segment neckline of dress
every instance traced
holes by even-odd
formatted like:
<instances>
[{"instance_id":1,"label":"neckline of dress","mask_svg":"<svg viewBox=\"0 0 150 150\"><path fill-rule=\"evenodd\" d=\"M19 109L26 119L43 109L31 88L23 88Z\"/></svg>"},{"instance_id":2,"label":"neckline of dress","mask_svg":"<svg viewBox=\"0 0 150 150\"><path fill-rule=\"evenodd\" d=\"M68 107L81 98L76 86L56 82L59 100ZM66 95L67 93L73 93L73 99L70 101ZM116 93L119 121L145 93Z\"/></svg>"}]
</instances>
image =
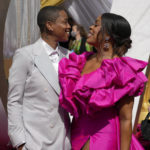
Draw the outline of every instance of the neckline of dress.
<instances>
[{"instance_id":1,"label":"neckline of dress","mask_svg":"<svg viewBox=\"0 0 150 150\"><path fill-rule=\"evenodd\" d=\"M91 54L87 53L86 52L84 56L85 56L85 59L84 64L82 70L80 70L80 76L83 77L87 75L94 74L92 73L99 71L97 70L101 69L102 64L106 61L114 61L118 59L121 59L121 57L115 57L111 59L103 59L101 63L100 67L93 71L88 73L82 74L81 73L87 61L88 57L92 55L93 54L95 54L91 52L89 53ZM86 56L86 54L87 54L89 55Z\"/></svg>"}]
</instances>

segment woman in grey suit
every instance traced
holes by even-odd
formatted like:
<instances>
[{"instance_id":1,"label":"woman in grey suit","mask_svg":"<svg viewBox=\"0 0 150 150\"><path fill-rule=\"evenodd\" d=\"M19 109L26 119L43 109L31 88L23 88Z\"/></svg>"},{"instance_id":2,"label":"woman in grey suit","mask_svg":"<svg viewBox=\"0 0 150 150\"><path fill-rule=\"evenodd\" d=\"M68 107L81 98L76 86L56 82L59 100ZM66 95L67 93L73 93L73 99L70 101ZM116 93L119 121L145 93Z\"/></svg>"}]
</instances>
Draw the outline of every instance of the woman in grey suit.
<instances>
[{"instance_id":1,"label":"woman in grey suit","mask_svg":"<svg viewBox=\"0 0 150 150\"><path fill-rule=\"evenodd\" d=\"M57 42L67 41L69 36L70 29L70 25L68 23L68 16L65 10L57 7L48 6L41 9L38 15L37 21L41 32L41 38L33 44L16 50L13 60L13 62L10 70L9 79L8 108L8 128L9 136L13 146L20 150L70 150L69 129L70 123L68 114L59 106L58 97L60 92L58 80L58 63L61 58L67 56L68 52L67 50L59 46Z\"/></svg>"}]
</instances>

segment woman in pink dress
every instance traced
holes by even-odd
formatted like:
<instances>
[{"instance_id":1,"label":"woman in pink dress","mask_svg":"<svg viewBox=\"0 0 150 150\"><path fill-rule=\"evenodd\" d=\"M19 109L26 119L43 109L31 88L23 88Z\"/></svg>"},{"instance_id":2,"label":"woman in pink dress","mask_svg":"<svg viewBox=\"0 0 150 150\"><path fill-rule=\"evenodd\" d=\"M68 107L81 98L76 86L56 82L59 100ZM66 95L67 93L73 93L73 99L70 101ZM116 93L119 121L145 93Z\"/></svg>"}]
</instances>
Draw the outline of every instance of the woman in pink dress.
<instances>
[{"instance_id":1,"label":"woman in pink dress","mask_svg":"<svg viewBox=\"0 0 150 150\"><path fill-rule=\"evenodd\" d=\"M90 31L88 37L87 42L92 45L97 49L97 53L86 52L80 55L73 53L70 54L69 59L64 58L60 61L59 68L59 79L61 87L60 102L61 106L73 115L73 119L71 131L71 136L72 150L136 150L143 150L142 147L132 134L132 110L134 101L134 97L142 94L144 86L144 83L148 80L141 71L145 68L147 64L146 62L128 57L124 57L125 54L131 46L131 41L130 37L131 33L131 29L127 20L121 16L110 13L106 13L97 18L95 24L90 27Z\"/></svg>"}]
</instances>

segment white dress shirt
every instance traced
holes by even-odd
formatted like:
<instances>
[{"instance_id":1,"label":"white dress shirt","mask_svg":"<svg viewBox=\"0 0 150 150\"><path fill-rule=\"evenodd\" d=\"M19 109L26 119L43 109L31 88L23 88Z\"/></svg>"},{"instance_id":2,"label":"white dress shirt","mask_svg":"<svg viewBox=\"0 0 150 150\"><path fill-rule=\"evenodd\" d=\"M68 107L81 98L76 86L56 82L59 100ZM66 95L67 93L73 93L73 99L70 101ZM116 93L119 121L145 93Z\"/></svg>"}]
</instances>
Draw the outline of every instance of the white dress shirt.
<instances>
[{"instance_id":1,"label":"white dress shirt","mask_svg":"<svg viewBox=\"0 0 150 150\"><path fill-rule=\"evenodd\" d=\"M56 49L54 49L41 38L41 41L44 47L47 54L48 54L49 58L53 65L54 69L55 69L57 74L58 74L58 70L59 56L59 49L57 45Z\"/></svg>"}]
</instances>

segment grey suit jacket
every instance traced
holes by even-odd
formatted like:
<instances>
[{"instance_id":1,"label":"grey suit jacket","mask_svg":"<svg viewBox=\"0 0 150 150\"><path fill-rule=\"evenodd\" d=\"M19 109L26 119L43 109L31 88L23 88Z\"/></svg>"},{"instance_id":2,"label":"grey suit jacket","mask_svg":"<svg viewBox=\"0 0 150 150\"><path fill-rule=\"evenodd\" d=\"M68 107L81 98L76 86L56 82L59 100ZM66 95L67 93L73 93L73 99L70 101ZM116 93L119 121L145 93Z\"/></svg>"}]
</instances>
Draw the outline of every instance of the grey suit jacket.
<instances>
[{"instance_id":1,"label":"grey suit jacket","mask_svg":"<svg viewBox=\"0 0 150 150\"><path fill-rule=\"evenodd\" d=\"M15 53L13 60L13 63L10 70L9 79L8 106L8 131L10 139L14 147L15 146L20 144L25 141L25 145L23 149L34 150L69 150L71 149L70 145L69 134L70 123L68 114L59 106L58 96L59 98L60 89L57 75L48 56L45 51L41 43L40 38L37 42L32 45L19 49ZM68 51L59 46L60 54L60 58L67 56Z\"/></svg>"}]
</instances>

